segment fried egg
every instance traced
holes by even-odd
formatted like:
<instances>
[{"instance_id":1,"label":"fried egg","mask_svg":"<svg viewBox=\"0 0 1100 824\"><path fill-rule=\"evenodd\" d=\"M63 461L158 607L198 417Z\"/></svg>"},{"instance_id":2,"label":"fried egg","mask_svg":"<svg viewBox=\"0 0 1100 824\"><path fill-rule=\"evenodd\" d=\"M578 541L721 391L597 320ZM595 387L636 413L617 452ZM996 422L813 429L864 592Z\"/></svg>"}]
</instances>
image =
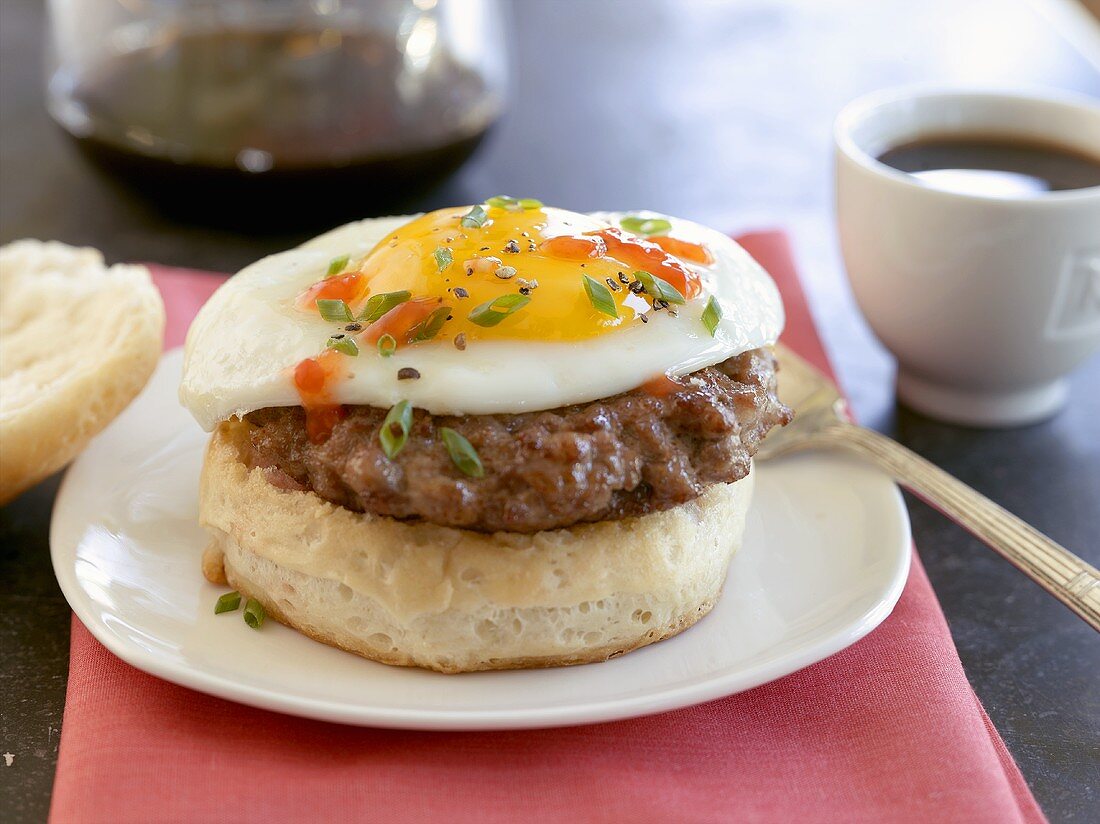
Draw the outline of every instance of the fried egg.
<instances>
[{"instance_id":1,"label":"fried egg","mask_svg":"<svg viewBox=\"0 0 1100 824\"><path fill-rule=\"evenodd\" d=\"M204 428L263 407L357 404L386 408L403 399L434 414L523 413L598 400L668 377L675 379L753 348L774 344L783 326L783 309L776 287L765 271L729 237L693 222L651 212L582 214L501 196L478 206L443 209L422 215L363 220L335 229L297 248L262 259L227 280L200 311L187 335L181 399Z\"/></svg>"}]
</instances>

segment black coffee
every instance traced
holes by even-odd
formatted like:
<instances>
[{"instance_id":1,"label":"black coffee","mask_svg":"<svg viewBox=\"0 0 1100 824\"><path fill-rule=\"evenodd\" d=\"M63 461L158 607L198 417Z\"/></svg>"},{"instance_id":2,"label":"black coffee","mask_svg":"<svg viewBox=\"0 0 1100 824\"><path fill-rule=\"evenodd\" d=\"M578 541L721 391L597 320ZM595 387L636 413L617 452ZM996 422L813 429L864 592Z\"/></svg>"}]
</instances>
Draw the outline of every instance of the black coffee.
<instances>
[{"instance_id":1,"label":"black coffee","mask_svg":"<svg viewBox=\"0 0 1100 824\"><path fill-rule=\"evenodd\" d=\"M1063 191L1100 186L1100 156L1090 156L1053 144L1018 141L1002 138L929 137L892 148L877 157L879 161L898 170L909 173L934 187L962 193L1006 197L1024 197L1045 192Z\"/></svg>"},{"instance_id":2,"label":"black coffee","mask_svg":"<svg viewBox=\"0 0 1100 824\"><path fill-rule=\"evenodd\" d=\"M392 210L452 172L469 156L499 114L500 102L479 74L447 53L433 53L426 64L410 69L392 34L273 30L252 31L183 32L161 44L116 56L82 78L67 96L78 105L54 112L87 153L151 194L159 205L244 223L274 221L300 225L342 211L361 217L373 210Z\"/></svg>"}]
</instances>

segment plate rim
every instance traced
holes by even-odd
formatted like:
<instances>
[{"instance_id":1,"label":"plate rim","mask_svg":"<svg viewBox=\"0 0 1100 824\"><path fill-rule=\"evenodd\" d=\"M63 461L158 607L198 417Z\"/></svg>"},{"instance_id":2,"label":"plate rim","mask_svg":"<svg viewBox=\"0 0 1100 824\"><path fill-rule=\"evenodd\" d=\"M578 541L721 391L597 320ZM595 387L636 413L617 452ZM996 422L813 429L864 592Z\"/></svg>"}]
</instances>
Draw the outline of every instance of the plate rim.
<instances>
[{"instance_id":1,"label":"plate rim","mask_svg":"<svg viewBox=\"0 0 1100 824\"><path fill-rule=\"evenodd\" d=\"M892 613L908 580L912 553L911 527L905 502L896 484L883 473L883 479L892 487L889 498L899 540L888 556L893 560L889 583L884 595L845 628L780 657L751 668L721 672L699 683L674 686L650 694L534 709L438 709L382 708L277 692L237 681L231 678L164 659L136 645L128 644L99 621L86 593L77 580L76 565L61 557L58 513L65 510L74 468L85 459L81 454L66 471L54 502L49 533L51 564L66 601L87 630L114 655L126 663L163 680L213 696L262 709L329 722L389 729L468 731L534 729L610 722L686 708L743 692L794 673L835 654L864 638ZM157 367L182 355L179 347L164 352Z\"/></svg>"}]
</instances>

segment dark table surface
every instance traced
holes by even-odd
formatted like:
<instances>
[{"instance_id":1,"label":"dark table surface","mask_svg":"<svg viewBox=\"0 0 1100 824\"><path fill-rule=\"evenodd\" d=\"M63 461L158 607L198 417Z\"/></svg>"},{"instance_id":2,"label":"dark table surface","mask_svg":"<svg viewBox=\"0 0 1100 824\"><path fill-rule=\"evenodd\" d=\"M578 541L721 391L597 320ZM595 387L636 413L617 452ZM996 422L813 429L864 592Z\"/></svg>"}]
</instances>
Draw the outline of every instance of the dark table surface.
<instances>
[{"instance_id":1,"label":"dark table surface","mask_svg":"<svg viewBox=\"0 0 1100 824\"><path fill-rule=\"evenodd\" d=\"M860 418L933 461L1100 566L1100 358L1075 373L1068 409L1049 422L1018 430L984 431L943 425L894 406L891 361L868 333L844 281L834 237L831 203L830 123L839 106L864 91L911 81L1058 86L1100 97L1100 31L1067 11L1070 3L1012 0L887 0L692 2L673 0L517 0L513 11L517 86L510 112L471 163L421 205L425 208L474 201L504 190L579 210L653 208L732 230L774 226L789 228L820 328ZM914 537L950 624L966 672L1049 817L1056 821L1095 821L1100 798L1100 638L1034 584L942 517L910 498ZM109 260L146 260L227 271L302 240L290 235L249 236L172 223L89 168L47 118L40 93L44 9L36 0L3 0L0 17L0 241L35 236L100 247ZM46 538L57 478L23 495L0 512L0 692L3 716L0 749L14 756L10 766L0 765L0 819L40 821L46 814L58 748L68 657L69 612L51 572Z\"/></svg>"}]
</instances>

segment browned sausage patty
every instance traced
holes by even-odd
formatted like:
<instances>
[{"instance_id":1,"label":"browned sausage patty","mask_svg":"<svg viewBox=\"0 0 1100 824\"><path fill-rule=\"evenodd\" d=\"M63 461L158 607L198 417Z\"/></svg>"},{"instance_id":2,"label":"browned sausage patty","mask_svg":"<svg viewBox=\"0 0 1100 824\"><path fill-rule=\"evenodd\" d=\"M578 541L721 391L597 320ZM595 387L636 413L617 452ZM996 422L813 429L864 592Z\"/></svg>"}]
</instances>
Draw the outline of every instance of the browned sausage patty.
<instances>
[{"instance_id":1,"label":"browned sausage patty","mask_svg":"<svg viewBox=\"0 0 1100 824\"><path fill-rule=\"evenodd\" d=\"M251 427L251 465L265 468L271 482L286 489L309 490L348 509L483 531L533 532L586 522L615 519L666 509L694 499L709 485L744 478L761 438L775 425L788 423L792 414L775 397L775 360L769 350L757 349L681 378L682 388L659 396L640 389L586 404L515 415L434 416L417 409L407 444L392 461L380 449L378 431L387 410L354 405L323 444L311 443L306 434L304 413L300 407L265 408L245 417ZM447 426L463 434L477 450L485 469L484 478L469 478L455 467L437 431Z\"/></svg>"}]
</instances>

